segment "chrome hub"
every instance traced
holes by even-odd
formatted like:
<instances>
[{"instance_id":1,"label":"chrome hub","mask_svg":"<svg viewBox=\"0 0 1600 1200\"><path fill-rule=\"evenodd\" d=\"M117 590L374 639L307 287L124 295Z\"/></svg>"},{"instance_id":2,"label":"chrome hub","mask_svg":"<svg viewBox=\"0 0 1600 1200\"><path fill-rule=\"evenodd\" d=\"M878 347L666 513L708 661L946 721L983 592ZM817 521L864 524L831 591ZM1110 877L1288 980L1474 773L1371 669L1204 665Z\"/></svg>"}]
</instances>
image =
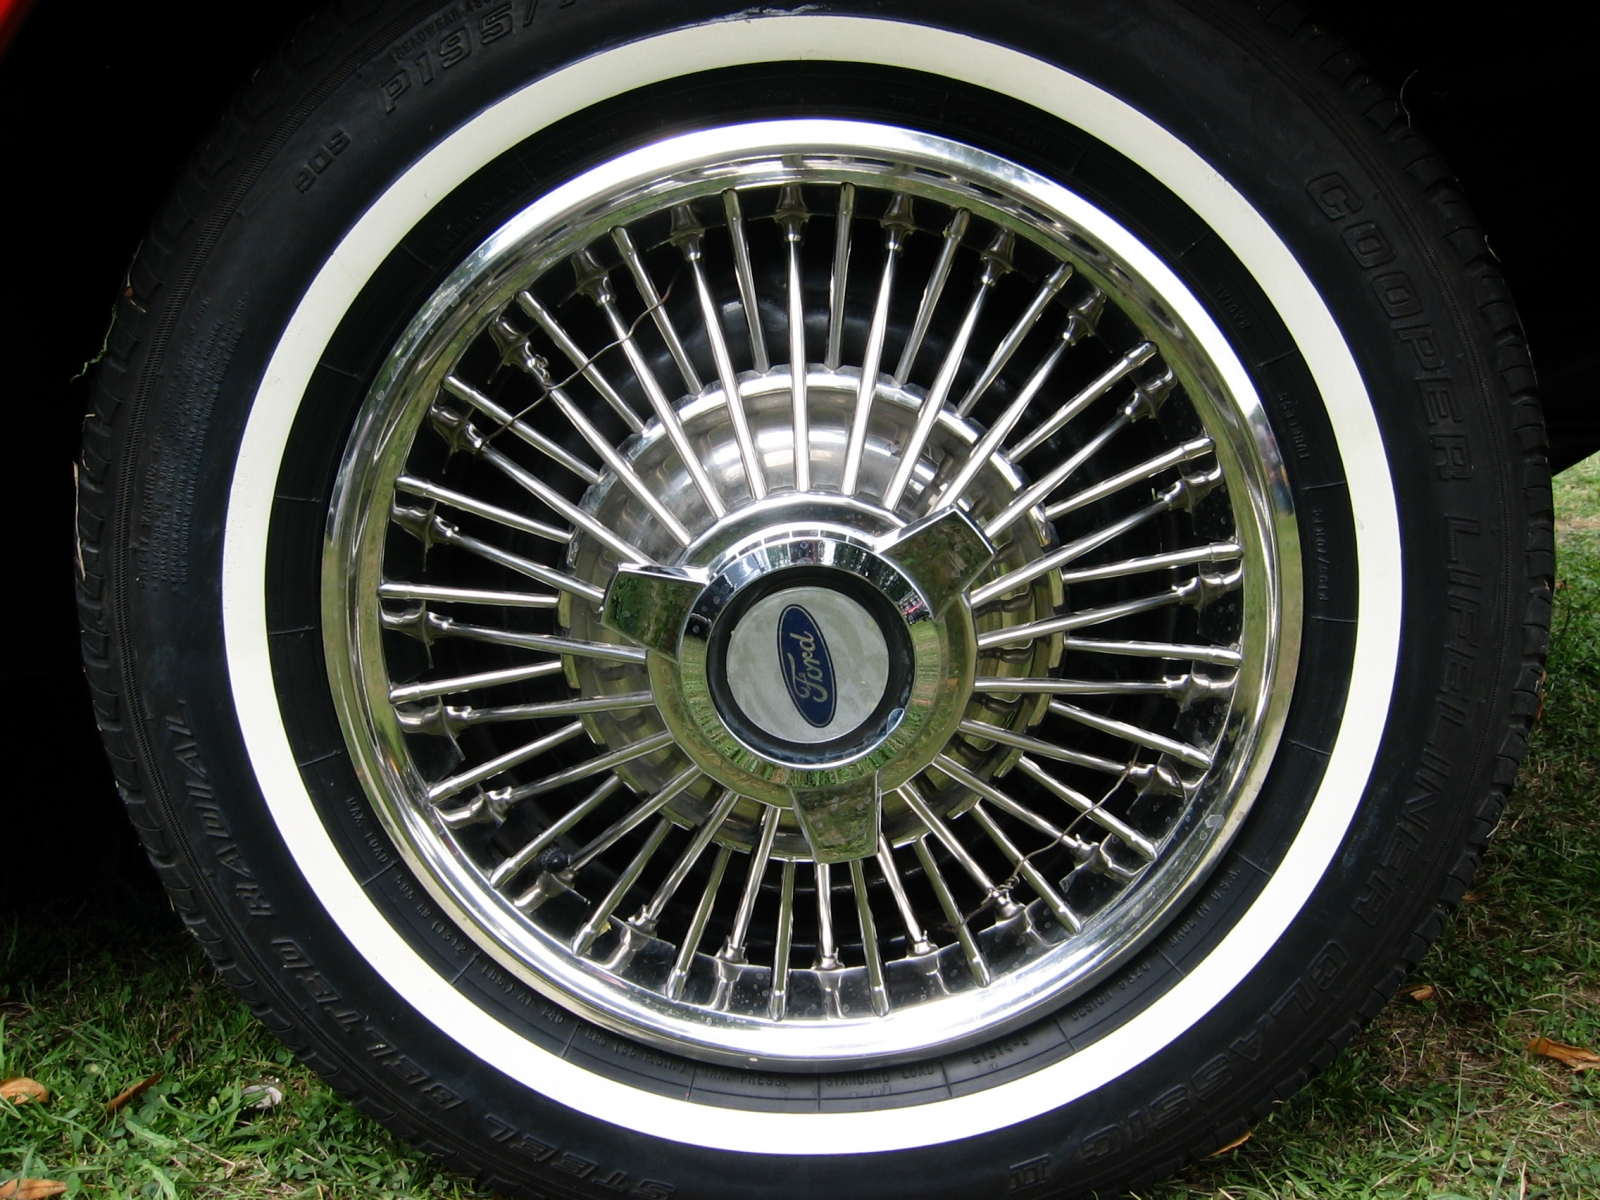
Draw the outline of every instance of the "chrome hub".
<instances>
[{"instance_id":1,"label":"chrome hub","mask_svg":"<svg viewBox=\"0 0 1600 1200\"><path fill-rule=\"evenodd\" d=\"M873 854L880 836L879 801L882 788L896 788L925 769L952 738L970 696L977 638L963 591L994 558L994 548L961 510L952 508L871 541L846 527L770 527L733 547L708 567L657 568L623 565L608 591L601 619L606 627L646 647L655 707L681 747L706 775L740 794L780 806L791 804L816 863L844 862Z\"/></svg>"}]
</instances>

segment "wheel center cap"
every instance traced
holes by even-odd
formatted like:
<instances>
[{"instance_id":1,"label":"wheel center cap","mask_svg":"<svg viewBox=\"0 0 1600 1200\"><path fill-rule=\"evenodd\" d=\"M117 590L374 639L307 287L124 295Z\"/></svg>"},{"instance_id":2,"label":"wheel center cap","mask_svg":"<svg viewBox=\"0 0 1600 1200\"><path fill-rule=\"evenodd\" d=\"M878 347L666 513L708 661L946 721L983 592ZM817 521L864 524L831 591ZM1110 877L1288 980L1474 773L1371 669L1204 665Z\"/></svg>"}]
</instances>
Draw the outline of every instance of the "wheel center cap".
<instances>
[{"instance_id":1,"label":"wheel center cap","mask_svg":"<svg viewBox=\"0 0 1600 1200\"><path fill-rule=\"evenodd\" d=\"M830 758L880 737L904 709L909 687L910 644L903 621L881 592L862 587L860 577L801 571L749 589L735 601L712 634L708 659L710 683L724 720L747 741L776 756L815 760L820 752Z\"/></svg>"}]
</instances>

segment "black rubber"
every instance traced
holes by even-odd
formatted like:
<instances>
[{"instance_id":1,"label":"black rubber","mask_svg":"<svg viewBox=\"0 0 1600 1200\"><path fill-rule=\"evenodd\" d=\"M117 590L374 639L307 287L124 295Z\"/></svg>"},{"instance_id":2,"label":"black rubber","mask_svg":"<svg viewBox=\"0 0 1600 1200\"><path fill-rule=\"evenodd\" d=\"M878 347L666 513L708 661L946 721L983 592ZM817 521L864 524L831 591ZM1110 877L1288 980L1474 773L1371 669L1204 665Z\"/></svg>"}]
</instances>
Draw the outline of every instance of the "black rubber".
<instances>
[{"instance_id":1,"label":"black rubber","mask_svg":"<svg viewBox=\"0 0 1600 1200\"><path fill-rule=\"evenodd\" d=\"M1017 102L903 72L786 66L689 81L612 101L532 140L464 185L398 248L341 326L315 378L280 479L268 559L273 668L301 769L334 839L398 930L460 988L527 1036L609 1077L717 1105L804 1110L882 1107L991 1086L1083 1048L1157 998L1215 945L1253 900L1292 838L1339 724L1355 626L1353 539L1342 470L1308 374L1252 280L1191 212L1117 155ZM420 301L471 247L539 190L630 143L734 112L888 117L982 145L1063 178L1160 248L1217 316L1254 375L1287 452L1302 529L1308 605L1299 697L1263 799L1205 890L1155 943L1109 981L1024 1030L939 1060L847 1076L759 1077L647 1051L574 1018L493 968L437 913L385 840L345 758L322 677L316 557L343 435L381 358ZM340 5L313 19L268 60L196 152L135 258L96 386L79 475L80 594L85 658L101 730L130 811L181 913L250 1008L345 1095L407 1137L511 1195L869 1196L1104 1195L1157 1178L1228 1141L1321 1068L1406 977L1465 890L1515 776L1540 691L1553 559L1544 433L1519 324L1495 262L1444 164L1350 47L1298 5L1143 2L827 5L955 28L1050 58L1135 103L1215 163L1289 242L1340 322L1376 402L1401 505L1405 599L1402 655L1389 728L1362 810L1328 873L1293 926L1236 993L1150 1062L1060 1111L965 1142L850 1160L732 1155L664 1143L556 1106L474 1059L406 1006L348 945L297 872L260 800L232 711L219 619L220 542L233 453L264 365L305 284L364 205L441 134L531 77L625 38L722 14L721 4L518 3L514 6ZM425 83L398 68L460 30L472 53Z\"/></svg>"}]
</instances>

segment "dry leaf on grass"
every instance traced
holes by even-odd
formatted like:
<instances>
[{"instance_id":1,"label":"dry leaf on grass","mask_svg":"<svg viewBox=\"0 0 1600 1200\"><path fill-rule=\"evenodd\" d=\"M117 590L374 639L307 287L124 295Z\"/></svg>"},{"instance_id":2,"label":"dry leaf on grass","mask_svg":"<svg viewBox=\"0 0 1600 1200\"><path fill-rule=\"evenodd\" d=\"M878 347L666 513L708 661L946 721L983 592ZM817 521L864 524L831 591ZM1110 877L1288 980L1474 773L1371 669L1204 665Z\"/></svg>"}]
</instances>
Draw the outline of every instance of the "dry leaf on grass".
<instances>
[{"instance_id":1,"label":"dry leaf on grass","mask_svg":"<svg viewBox=\"0 0 1600 1200\"><path fill-rule=\"evenodd\" d=\"M1463 903L1475 903L1483 899L1487 889L1481 889L1466 892L1461 899Z\"/></svg>"},{"instance_id":2,"label":"dry leaf on grass","mask_svg":"<svg viewBox=\"0 0 1600 1200\"><path fill-rule=\"evenodd\" d=\"M49 1090L31 1078L23 1077L16 1077L0 1081L0 1097L15 1104L21 1104L27 1102L43 1102L49 1098Z\"/></svg>"},{"instance_id":3,"label":"dry leaf on grass","mask_svg":"<svg viewBox=\"0 0 1600 1200\"><path fill-rule=\"evenodd\" d=\"M1528 1042L1527 1049L1530 1053L1558 1061L1576 1071L1600 1068L1600 1055L1589 1049L1558 1042L1542 1037L1537 1037Z\"/></svg>"},{"instance_id":4,"label":"dry leaf on grass","mask_svg":"<svg viewBox=\"0 0 1600 1200\"><path fill-rule=\"evenodd\" d=\"M1245 1144L1251 1139L1253 1131L1248 1130L1241 1135L1212 1153L1209 1157L1217 1157L1237 1149Z\"/></svg>"},{"instance_id":5,"label":"dry leaf on grass","mask_svg":"<svg viewBox=\"0 0 1600 1200\"><path fill-rule=\"evenodd\" d=\"M115 1113L125 1106L131 1101L157 1083L163 1078L163 1072L157 1072L145 1079L125 1089L106 1104L107 1113Z\"/></svg>"},{"instance_id":6,"label":"dry leaf on grass","mask_svg":"<svg viewBox=\"0 0 1600 1200\"><path fill-rule=\"evenodd\" d=\"M1433 1000L1436 995L1436 988L1429 984L1419 984L1402 989L1400 994L1415 1002L1421 1003Z\"/></svg>"},{"instance_id":7,"label":"dry leaf on grass","mask_svg":"<svg viewBox=\"0 0 1600 1200\"><path fill-rule=\"evenodd\" d=\"M15 1179L0 1183L0 1200L42 1200L64 1194L67 1189L67 1184L59 1181L43 1179Z\"/></svg>"}]
</instances>

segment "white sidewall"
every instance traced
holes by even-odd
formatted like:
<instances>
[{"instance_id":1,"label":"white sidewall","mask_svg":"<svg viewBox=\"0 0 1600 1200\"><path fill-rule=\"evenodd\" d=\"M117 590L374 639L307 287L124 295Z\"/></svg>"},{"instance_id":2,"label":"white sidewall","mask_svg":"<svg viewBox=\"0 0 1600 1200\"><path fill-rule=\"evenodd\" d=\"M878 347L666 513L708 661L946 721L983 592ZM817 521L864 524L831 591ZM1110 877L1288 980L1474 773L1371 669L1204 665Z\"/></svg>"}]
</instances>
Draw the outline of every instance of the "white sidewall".
<instances>
[{"instance_id":1,"label":"white sidewall","mask_svg":"<svg viewBox=\"0 0 1600 1200\"><path fill-rule=\"evenodd\" d=\"M1227 996L1285 932L1324 873L1360 803L1388 715L1399 643L1401 594L1399 519L1380 433L1360 373L1330 312L1288 248L1243 196L1181 141L1126 103L1075 75L1018 51L945 30L866 18L796 15L733 20L681 30L614 48L530 83L448 135L381 195L350 230L306 291L271 358L243 435L226 517L222 600L226 650L237 717L266 803L305 879L356 949L418 1012L471 1053L525 1085L584 1114L665 1139L715 1149L776 1154L882 1152L943 1143L1013 1125L1092 1092L1161 1051ZM265 607L265 566L270 513L283 453L303 395L330 337L372 274L417 222L480 167L553 122L623 92L696 72L794 58L902 67L991 89L1051 113L1106 143L1141 166L1199 214L1257 280L1292 335L1324 399L1347 475L1357 534L1359 612L1351 695L1321 785L1281 865L1255 902L1206 959L1149 1008L1086 1049L1021 1079L970 1095L900 1109L842 1114L786 1114L718 1109L642 1091L591 1073L537 1046L472 1003L409 946L369 898L326 832L301 777L273 690Z\"/></svg>"}]
</instances>

